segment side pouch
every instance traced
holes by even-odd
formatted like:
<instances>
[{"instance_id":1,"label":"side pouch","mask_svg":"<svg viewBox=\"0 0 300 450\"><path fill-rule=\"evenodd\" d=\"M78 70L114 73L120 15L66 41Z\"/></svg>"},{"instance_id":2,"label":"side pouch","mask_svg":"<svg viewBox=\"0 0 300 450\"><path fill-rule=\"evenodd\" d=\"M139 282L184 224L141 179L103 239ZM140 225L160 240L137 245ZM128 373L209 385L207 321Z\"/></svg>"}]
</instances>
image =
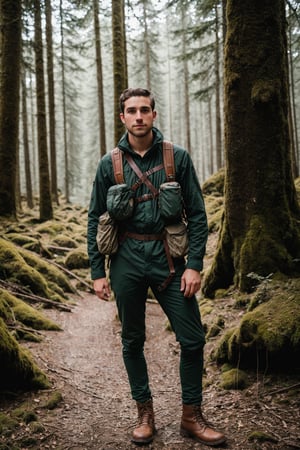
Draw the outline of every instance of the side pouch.
<instances>
[{"instance_id":1,"label":"side pouch","mask_svg":"<svg viewBox=\"0 0 300 450\"><path fill-rule=\"evenodd\" d=\"M118 184L112 186L108 189L107 196L107 210L111 218L117 221L121 221L125 220L129 218L133 215L134 205L134 192L125 184Z\"/></svg>"},{"instance_id":2,"label":"side pouch","mask_svg":"<svg viewBox=\"0 0 300 450\"><path fill-rule=\"evenodd\" d=\"M183 206L183 202L182 198L181 187L178 182L167 182L160 185L159 192L159 196L158 201L162 218L168 221L178 221L182 214Z\"/></svg>"},{"instance_id":3,"label":"side pouch","mask_svg":"<svg viewBox=\"0 0 300 450\"><path fill-rule=\"evenodd\" d=\"M171 257L177 258L182 257L186 255L188 251L188 243L187 226L183 221L178 223L165 226L165 234Z\"/></svg>"},{"instance_id":4,"label":"side pouch","mask_svg":"<svg viewBox=\"0 0 300 450\"><path fill-rule=\"evenodd\" d=\"M100 253L106 255L110 255L116 253L118 248L118 227L114 220L110 216L107 211L99 217L98 227L97 232L96 238L98 249Z\"/></svg>"}]
</instances>

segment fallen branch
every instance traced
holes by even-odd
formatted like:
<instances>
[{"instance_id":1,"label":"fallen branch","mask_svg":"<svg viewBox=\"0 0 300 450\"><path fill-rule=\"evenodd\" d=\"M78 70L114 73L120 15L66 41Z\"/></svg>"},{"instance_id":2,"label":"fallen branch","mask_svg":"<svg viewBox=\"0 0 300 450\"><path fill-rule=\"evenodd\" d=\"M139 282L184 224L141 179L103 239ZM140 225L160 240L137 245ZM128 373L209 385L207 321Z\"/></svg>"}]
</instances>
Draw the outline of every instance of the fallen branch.
<instances>
[{"instance_id":1,"label":"fallen branch","mask_svg":"<svg viewBox=\"0 0 300 450\"><path fill-rule=\"evenodd\" d=\"M47 249L51 249L59 251L70 251L75 248L63 247L52 245L47 245L46 247Z\"/></svg>"},{"instance_id":2,"label":"fallen branch","mask_svg":"<svg viewBox=\"0 0 300 450\"><path fill-rule=\"evenodd\" d=\"M91 285L81 278L75 274L71 271L67 269L63 266L53 261L48 261L52 264L56 266L63 271L72 277L76 279L81 283L86 286L89 290L91 292L93 292L93 287L92 289Z\"/></svg>"},{"instance_id":3,"label":"fallen branch","mask_svg":"<svg viewBox=\"0 0 300 450\"><path fill-rule=\"evenodd\" d=\"M291 389L297 388L300 387L300 383L299 382L290 386L283 387L269 392L266 392L262 395L271 395L288 391Z\"/></svg>"},{"instance_id":4,"label":"fallen branch","mask_svg":"<svg viewBox=\"0 0 300 450\"><path fill-rule=\"evenodd\" d=\"M0 286L4 287L7 290L12 294L18 297L30 300L37 303L42 303L50 305L54 307L63 311L70 312L73 310L70 307L63 304L59 302L42 297L35 294L30 294L25 291L19 286L13 283L7 282L9 281L0 280Z\"/></svg>"}]
</instances>

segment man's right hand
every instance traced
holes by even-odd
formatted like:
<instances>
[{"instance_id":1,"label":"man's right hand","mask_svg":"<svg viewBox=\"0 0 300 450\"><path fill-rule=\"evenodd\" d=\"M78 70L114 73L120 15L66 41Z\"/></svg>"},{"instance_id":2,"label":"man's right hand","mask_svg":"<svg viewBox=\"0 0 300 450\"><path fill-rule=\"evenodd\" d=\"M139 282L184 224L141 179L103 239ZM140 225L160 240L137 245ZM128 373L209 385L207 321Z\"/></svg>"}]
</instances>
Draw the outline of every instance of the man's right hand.
<instances>
[{"instance_id":1,"label":"man's right hand","mask_svg":"<svg viewBox=\"0 0 300 450\"><path fill-rule=\"evenodd\" d=\"M96 296L102 300L107 301L108 301L111 295L111 291L110 287L106 278L100 278L94 280L94 284L93 285Z\"/></svg>"}]
</instances>

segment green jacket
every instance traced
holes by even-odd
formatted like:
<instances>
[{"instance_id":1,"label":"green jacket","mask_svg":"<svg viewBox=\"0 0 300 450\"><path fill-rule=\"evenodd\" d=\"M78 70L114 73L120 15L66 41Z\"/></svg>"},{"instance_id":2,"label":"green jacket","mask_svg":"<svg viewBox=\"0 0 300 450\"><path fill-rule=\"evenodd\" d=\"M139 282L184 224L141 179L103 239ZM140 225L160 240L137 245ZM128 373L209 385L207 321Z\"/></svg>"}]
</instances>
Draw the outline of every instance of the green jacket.
<instances>
[{"instance_id":1,"label":"green jacket","mask_svg":"<svg viewBox=\"0 0 300 450\"><path fill-rule=\"evenodd\" d=\"M189 249L186 267L200 271L203 267L203 260L208 233L206 213L200 185L190 156L183 148L174 145L174 153L176 176L176 180L181 185L188 225ZM106 276L105 271L105 256L100 254L97 247L96 238L99 216L106 211L106 198L109 187L115 184L111 155L107 153L100 161L96 172L88 214L88 229L87 233L88 251L91 267L91 275L92 279L102 278ZM141 234L148 234L161 233L165 224L161 218L157 199L136 204L133 217L122 225L122 229ZM140 169L143 173L163 162L162 147L163 137L159 129L153 128L154 137L152 146L143 158L132 150L129 145L126 132L118 143L118 147L125 152L129 152ZM124 178L127 185L132 186L138 177L123 157ZM149 179L156 188L166 181L164 168L150 175ZM142 183L136 192L137 197L149 192L149 188Z\"/></svg>"}]
</instances>

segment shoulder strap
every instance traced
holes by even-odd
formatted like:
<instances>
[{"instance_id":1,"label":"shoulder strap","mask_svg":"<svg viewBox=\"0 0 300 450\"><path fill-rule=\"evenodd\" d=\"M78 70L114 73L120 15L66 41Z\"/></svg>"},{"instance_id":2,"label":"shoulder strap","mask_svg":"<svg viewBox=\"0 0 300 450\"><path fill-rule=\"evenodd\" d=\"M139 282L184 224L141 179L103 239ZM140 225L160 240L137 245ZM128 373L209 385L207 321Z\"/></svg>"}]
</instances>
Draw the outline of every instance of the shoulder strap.
<instances>
[{"instance_id":1,"label":"shoulder strap","mask_svg":"<svg viewBox=\"0 0 300 450\"><path fill-rule=\"evenodd\" d=\"M122 184L124 183L123 164L123 152L117 147L112 150L111 155L114 173L115 180L117 184Z\"/></svg>"},{"instance_id":2,"label":"shoulder strap","mask_svg":"<svg viewBox=\"0 0 300 450\"><path fill-rule=\"evenodd\" d=\"M174 154L174 150L173 143L168 141L163 141L163 157L164 169L166 173L167 181L175 181L175 169ZM112 150L111 154L114 173L115 180L117 184L124 184L123 165L123 152L117 147Z\"/></svg>"},{"instance_id":3,"label":"shoulder strap","mask_svg":"<svg viewBox=\"0 0 300 450\"><path fill-rule=\"evenodd\" d=\"M164 167L166 174L167 180L168 182L176 180L175 179L175 169L174 154L174 150L173 143L168 141L163 141L163 157Z\"/></svg>"}]
</instances>

